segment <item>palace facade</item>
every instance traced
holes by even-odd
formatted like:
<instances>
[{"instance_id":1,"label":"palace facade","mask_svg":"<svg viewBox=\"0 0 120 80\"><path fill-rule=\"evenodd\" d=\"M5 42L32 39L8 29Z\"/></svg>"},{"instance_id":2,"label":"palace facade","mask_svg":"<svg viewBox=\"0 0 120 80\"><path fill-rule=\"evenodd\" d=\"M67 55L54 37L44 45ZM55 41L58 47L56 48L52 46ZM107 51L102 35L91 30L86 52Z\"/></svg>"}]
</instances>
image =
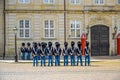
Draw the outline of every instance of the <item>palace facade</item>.
<instances>
[{"instance_id":1,"label":"palace facade","mask_svg":"<svg viewBox=\"0 0 120 80\"><path fill-rule=\"evenodd\" d=\"M54 43L57 41L59 41L61 45L62 48L63 46L64 41L68 41L70 47L70 41L75 41L76 43L81 40L81 36L83 33L87 34L87 39L90 43L91 53L92 56L107 56L116 55L116 37L117 35L120 31L120 0L0 0L0 34L0 45L1 43L0 48L1 54L5 52L6 55L14 55L15 44L15 40L13 28L17 26L17 51L19 55L20 53L20 49L22 41L23 42L27 43L28 42L47 42L51 41ZM115 30L116 28L117 32ZM116 33L115 34L115 35L112 34Z\"/></svg>"}]
</instances>

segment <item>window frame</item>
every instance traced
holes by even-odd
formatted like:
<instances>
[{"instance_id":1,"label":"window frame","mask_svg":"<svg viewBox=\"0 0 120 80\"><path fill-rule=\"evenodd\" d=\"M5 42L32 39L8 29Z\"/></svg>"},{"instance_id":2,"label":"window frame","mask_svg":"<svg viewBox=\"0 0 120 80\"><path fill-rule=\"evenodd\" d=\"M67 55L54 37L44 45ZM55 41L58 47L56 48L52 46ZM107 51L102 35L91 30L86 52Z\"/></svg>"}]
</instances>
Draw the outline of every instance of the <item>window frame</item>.
<instances>
[{"instance_id":1,"label":"window frame","mask_svg":"<svg viewBox=\"0 0 120 80\"><path fill-rule=\"evenodd\" d=\"M105 0L103 0L103 3L99 3L102 1L100 0L98 0L98 3L96 3L96 0L93 0L95 5L104 5L105 4Z\"/></svg>"},{"instance_id":2,"label":"window frame","mask_svg":"<svg viewBox=\"0 0 120 80\"><path fill-rule=\"evenodd\" d=\"M81 21L79 20L71 20L70 22L70 33L69 31L70 35L70 38L77 38L81 38ZM79 34L80 32L79 37L77 37L77 30L80 30ZM74 36L72 36L72 31L71 30L73 29L74 31ZM72 28L71 27L71 26L74 22L74 28ZM79 23L79 28L77 28L77 24Z\"/></svg>"},{"instance_id":3,"label":"window frame","mask_svg":"<svg viewBox=\"0 0 120 80\"><path fill-rule=\"evenodd\" d=\"M32 1L28 0L28 2L25 1L27 0L21 0L24 2L22 2L19 0L18 1L18 3L23 4L28 4Z\"/></svg>"},{"instance_id":4,"label":"window frame","mask_svg":"<svg viewBox=\"0 0 120 80\"><path fill-rule=\"evenodd\" d=\"M54 2L49 2L52 0L47 0L47 3L46 0L43 0L44 4L54 4L55 2L55 0L52 1Z\"/></svg>"},{"instance_id":5,"label":"window frame","mask_svg":"<svg viewBox=\"0 0 120 80\"><path fill-rule=\"evenodd\" d=\"M28 19L22 19L18 20L18 37L21 38L31 38L31 33L30 35L31 31L30 20ZM24 27L27 25L25 25L27 20L28 22L29 20L29 28ZM20 21L23 21L23 28L20 28ZM28 33L29 37L26 37L26 30L29 30L29 35ZM21 37L20 30L23 30L23 37Z\"/></svg>"},{"instance_id":6,"label":"window frame","mask_svg":"<svg viewBox=\"0 0 120 80\"><path fill-rule=\"evenodd\" d=\"M119 6L120 4L120 0L116 0L116 2Z\"/></svg>"},{"instance_id":7,"label":"window frame","mask_svg":"<svg viewBox=\"0 0 120 80\"><path fill-rule=\"evenodd\" d=\"M77 3L77 0L74 0L74 3L72 3L72 0L70 0L70 4L75 5L80 5L82 2L82 0L80 0L80 3Z\"/></svg>"},{"instance_id":8,"label":"window frame","mask_svg":"<svg viewBox=\"0 0 120 80\"><path fill-rule=\"evenodd\" d=\"M55 38L55 20L49 19L45 19L44 22L44 26L43 37L46 38L51 38L49 39ZM48 21L48 28L44 27L47 25L45 25L45 21ZM53 30L54 34L53 32L53 37L51 37L50 30ZM48 30L48 37L46 37L45 30ZM51 26L49 25L51 25L50 22L51 21L53 21L53 28L51 28Z\"/></svg>"}]
</instances>

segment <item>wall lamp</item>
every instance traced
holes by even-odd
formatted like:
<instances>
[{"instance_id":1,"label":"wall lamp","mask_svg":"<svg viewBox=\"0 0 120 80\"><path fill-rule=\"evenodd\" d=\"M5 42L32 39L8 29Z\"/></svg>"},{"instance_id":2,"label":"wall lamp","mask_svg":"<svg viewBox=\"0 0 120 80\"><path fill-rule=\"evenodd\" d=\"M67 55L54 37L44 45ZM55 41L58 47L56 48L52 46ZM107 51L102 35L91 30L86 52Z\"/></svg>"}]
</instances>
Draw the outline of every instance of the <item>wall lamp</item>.
<instances>
[{"instance_id":1,"label":"wall lamp","mask_svg":"<svg viewBox=\"0 0 120 80\"><path fill-rule=\"evenodd\" d=\"M86 30L87 30L86 35L86 40L88 38L89 32L89 28L90 30L89 25L87 25Z\"/></svg>"},{"instance_id":2,"label":"wall lamp","mask_svg":"<svg viewBox=\"0 0 120 80\"><path fill-rule=\"evenodd\" d=\"M116 24L114 28L114 33L112 33L113 37L114 40L115 38L116 33L117 35L117 29Z\"/></svg>"}]
</instances>

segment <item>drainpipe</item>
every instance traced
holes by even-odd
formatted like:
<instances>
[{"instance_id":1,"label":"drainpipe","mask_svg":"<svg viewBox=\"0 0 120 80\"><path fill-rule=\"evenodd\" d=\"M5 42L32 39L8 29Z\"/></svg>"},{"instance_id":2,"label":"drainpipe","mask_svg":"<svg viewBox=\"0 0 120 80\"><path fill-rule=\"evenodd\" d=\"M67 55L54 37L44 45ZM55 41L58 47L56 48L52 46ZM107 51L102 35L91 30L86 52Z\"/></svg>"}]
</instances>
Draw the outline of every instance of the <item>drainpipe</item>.
<instances>
[{"instance_id":1,"label":"drainpipe","mask_svg":"<svg viewBox=\"0 0 120 80\"><path fill-rule=\"evenodd\" d=\"M5 54L6 48L5 50L6 40L6 26L5 22L6 24L6 19L5 10L5 6L6 2L5 1L7 0L4 0L4 6L3 4L4 9L3 9L4 21L4 48L3 57L3 61L5 58Z\"/></svg>"},{"instance_id":2,"label":"drainpipe","mask_svg":"<svg viewBox=\"0 0 120 80\"><path fill-rule=\"evenodd\" d=\"M66 42L66 0L64 0L64 42Z\"/></svg>"}]
</instances>

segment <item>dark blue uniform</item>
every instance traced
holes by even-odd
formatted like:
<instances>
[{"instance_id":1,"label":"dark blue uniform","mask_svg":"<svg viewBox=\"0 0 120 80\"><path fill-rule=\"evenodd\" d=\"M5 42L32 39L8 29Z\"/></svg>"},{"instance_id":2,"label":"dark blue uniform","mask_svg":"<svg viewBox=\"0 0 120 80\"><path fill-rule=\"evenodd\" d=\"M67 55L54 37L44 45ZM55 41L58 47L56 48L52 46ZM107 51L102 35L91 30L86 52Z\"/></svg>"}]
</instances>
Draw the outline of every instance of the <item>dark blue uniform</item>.
<instances>
[{"instance_id":1,"label":"dark blue uniform","mask_svg":"<svg viewBox=\"0 0 120 80\"><path fill-rule=\"evenodd\" d=\"M67 46L68 46L68 43L66 42L65 41L63 50L64 62L64 66L68 66L68 62L69 50Z\"/></svg>"},{"instance_id":2,"label":"dark blue uniform","mask_svg":"<svg viewBox=\"0 0 120 80\"><path fill-rule=\"evenodd\" d=\"M41 50L40 52L41 48L41 44L39 42L38 44L38 48L37 52L38 56L38 60L42 59L41 58L40 56L41 52L40 54Z\"/></svg>"},{"instance_id":3,"label":"dark blue uniform","mask_svg":"<svg viewBox=\"0 0 120 80\"><path fill-rule=\"evenodd\" d=\"M21 59L24 60L25 60L25 56L26 50L25 43L22 43L21 52Z\"/></svg>"},{"instance_id":4,"label":"dark blue uniform","mask_svg":"<svg viewBox=\"0 0 120 80\"><path fill-rule=\"evenodd\" d=\"M48 66L51 66L49 65L53 66L53 60L54 48L52 47L48 47L47 52L48 50Z\"/></svg>"},{"instance_id":5,"label":"dark blue uniform","mask_svg":"<svg viewBox=\"0 0 120 80\"><path fill-rule=\"evenodd\" d=\"M74 45L75 44L72 40L71 45L70 52L70 56L71 66L75 66L75 55L76 53Z\"/></svg>"},{"instance_id":6,"label":"dark blue uniform","mask_svg":"<svg viewBox=\"0 0 120 80\"><path fill-rule=\"evenodd\" d=\"M30 60L31 59L31 55L32 49L29 42L28 44L27 42L27 49L26 47L27 56L27 60Z\"/></svg>"},{"instance_id":7,"label":"dark blue uniform","mask_svg":"<svg viewBox=\"0 0 120 80\"><path fill-rule=\"evenodd\" d=\"M89 67L90 63L90 51L89 46L89 42L86 42L85 53L85 67L87 64L87 62Z\"/></svg>"},{"instance_id":8,"label":"dark blue uniform","mask_svg":"<svg viewBox=\"0 0 120 80\"><path fill-rule=\"evenodd\" d=\"M60 45L57 41L55 44L56 44L56 47L54 51L55 55L55 66L60 66L60 60L61 50Z\"/></svg>"},{"instance_id":9,"label":"dark blue uniform","mask_svg":"<svg viewBox=\"0 0 120 80\"><path fill-rule=\"evenodd\" d=\"M43 42L42 41L42 46L40 51L41 61L41 66L43 66L43 63L45 67L46 65L46 52L47 54L46 49L46 44Z\"/></svg>"},{"instance_id":10,"label":"dark blue uniform","mask_svg":"<svg viewBox=\"0 0 120 80\"><path fill-rule=\"evenodd\" d=\"M53 66L53 60L54 48L52 46L52 42L48 42L47 55L48 53L48 66L51 66L49 65Z\"/></svg>"},{"instance_id":11,"label":"dark blue uniform","mask_svg":"<svg viewBox=\"0 0 120 80\"><path fill-rule=\"evenodd\" d=\"M38 47L37 49L37 43L34 43L33 48L32 46L32 50L33 54L32 52L33 60L33 66L36 66L34 65L38 66L38 59L37 54L38 56L37 51Z\"/></svg>"},{"instance_id":12,"label":"dark blue uniform","mask_svg":"<svg viewBox=\"0 0 120 80\"><path fill-rule=\"evenodd\" d=\"M82 43L78 42L78 46L76 50L77 54L76 53L77 57L77 67L79 63L79 59L80 61L81 66L83 66L82 59L82 51L81 44Z\"/></svg>"}]
</instances>

